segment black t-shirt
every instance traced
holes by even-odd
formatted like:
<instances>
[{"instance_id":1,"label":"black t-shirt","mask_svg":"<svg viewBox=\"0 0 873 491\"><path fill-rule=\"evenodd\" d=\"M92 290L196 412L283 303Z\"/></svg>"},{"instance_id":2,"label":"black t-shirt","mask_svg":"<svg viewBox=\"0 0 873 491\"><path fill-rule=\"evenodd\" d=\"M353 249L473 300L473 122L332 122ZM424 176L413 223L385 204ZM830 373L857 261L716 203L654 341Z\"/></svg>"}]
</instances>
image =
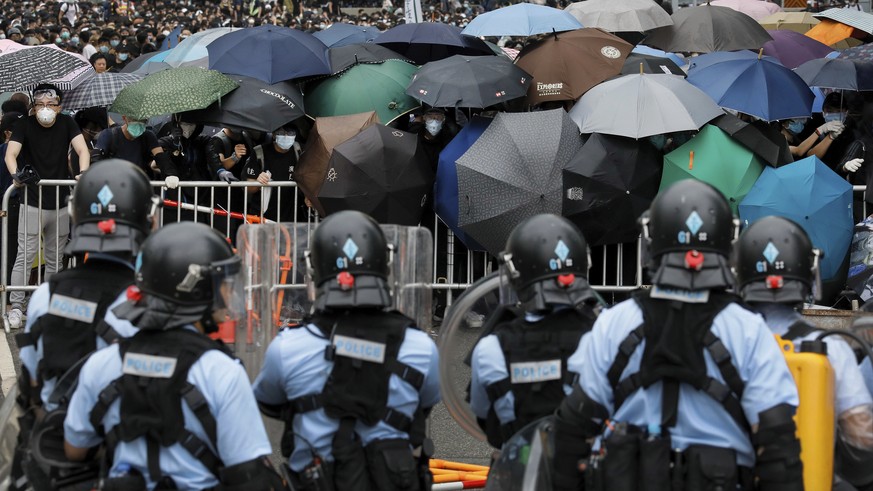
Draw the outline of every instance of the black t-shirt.
<instances>
[{"instance_id":1,"label":"black t-shirt","mask_svg":"<svg viewBox=\"0 0 873 491\"><path fill-rule=\"evenodd\" d=\"M270 171L272 181L283 182L294 181L293 174L297 159L294 146L287 152L281 153L276 150L274 144L271 143L263 146L263 170L256 159L250 159L244 169L243 174L246 179L256 179L261 172ZM282 210L280 220L287 223L293 220L294 195L294 187L282 187L280 188L272 188L269 205L264 215L275 221L280 192ZM300 200L302 205L302 193Z\"/></svg>"},{"instance_id":2,"label":"black t-shirt","mask_svg":"<svg viewBox=\"0 0 873 491\"><path fill-rule=\"evenodd\" d=\"M121 126L116 126L102 131L97 138L95 147L101 149L106 158L117 158L129 161L140 167L148 176L153 177L153 173L149 165L153 158L152 149L161 148L156 136L152 131L147 129L141 136L133 140L128 140L124 135Z\"/></svg>"},{"instance_id":3,"label":"black t-shirt","mask_svg":"<svg viewBox=\"0 0 873 491\"><path fill-rule=\"evenodd\" d=\"M48 128L41 126L35 116L28 116L15 125L10 140L20 143L22 147L18 157L18 167L19 171L25 165L31 165L37 173L41 179L71 179L68 164L68 150L73 139L81 134L78 126L72 117L62 114L58 114L54 124ZM42 209L56 208L55 192L51 187L43 190ZM27 204L31 206L39 206L38 186L31 184L28 188ZM69 187L64 186L59 189L60 203L65 203L70 191Z\"/></svg>"}]
</instances>

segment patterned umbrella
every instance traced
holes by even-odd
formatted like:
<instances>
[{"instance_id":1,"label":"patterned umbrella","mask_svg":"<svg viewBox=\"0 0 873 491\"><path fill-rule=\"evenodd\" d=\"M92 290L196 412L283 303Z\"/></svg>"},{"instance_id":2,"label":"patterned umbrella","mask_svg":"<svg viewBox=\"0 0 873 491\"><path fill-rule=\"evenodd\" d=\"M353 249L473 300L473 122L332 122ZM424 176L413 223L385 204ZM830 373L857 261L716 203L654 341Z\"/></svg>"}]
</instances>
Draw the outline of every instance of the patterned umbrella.
<instances>
[{"instance_id":1,"label":"patterned umbrella","mask_svg":"<svg viewBox=\"0 0 873 491\"><path fill-rule=\"evenodd\" d=\"M865 44L863 45L854 47L841 51L837 58L865 62L873 62L873 44Z\"/></svg>"},{"instance_id":2,"label":"patterned umbrella","mask_svg":"<svg viewBox=\"0 0 873 491\"><path fill-rule=\"evenodd\" d=\"M107 72L93 76L74 89L64 94L63 104L65 109L72 110L98 106L102 107L111 105L121 90L130 85L143 79L142 75L135 74Z\"/></svg>"},{"instance_id":3,"label":"patterned umbrella","mask_svg":"<svg viewBox=\"0 0 873 491\"><path fill-rule=\"evenodd\" d=\"M192 67L179 67L155 73L123 89L118 95L109 111L137 119L145 119L154 116L204 108L238 87L237 83L230 78L216 71Z\"/></svg>"},{"instance_id":4,"label":"patterned umbrella","mask_svg":"<svg viewBox=\"0 0 873 491\"><path fill-rule=\"evenodd\" d=\"M94 74L93 68L82 56L64 51L54 46L41 45L12 51L10 50L0 55L0 92L13 91L31 88L39 83L50 81L56 84L62 90L70 90L89 77Z\"/></svg>"}]
</instances>

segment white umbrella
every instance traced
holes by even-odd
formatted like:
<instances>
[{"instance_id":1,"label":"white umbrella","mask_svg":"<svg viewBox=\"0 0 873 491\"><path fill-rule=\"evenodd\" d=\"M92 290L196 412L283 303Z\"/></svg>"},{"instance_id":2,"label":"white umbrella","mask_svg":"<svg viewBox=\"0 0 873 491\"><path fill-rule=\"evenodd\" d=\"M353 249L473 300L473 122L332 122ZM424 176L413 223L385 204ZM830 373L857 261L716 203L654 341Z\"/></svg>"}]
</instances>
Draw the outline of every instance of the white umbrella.
<instances>
[{"instance_id":1,"label":"white umbrella","mask_svg":"<svg viewBox=\"0 0 873 491\"><path fill-rule=\"evenodd\" d=\"M171 49L169 54L164 58L163 62L173 67L184 66L199 66L204 68L208 66L208 52L206 46L223 35L239 29L227 27L221 27L204 30L194 34L180 43L174 48Z\"/></svg>"},{"instance_id":2,"label":"white umbrella","mask_svg":"<svg viewBox=\"0 0 873 491\"><path fill-rule=\"evenodd\" d=\"M673 21L668 13L657 3L651 0L589 0L572 3L564 9L570 13L586 27L596 27L611 32L641 32L660 27L672 25Z\"/></svg>"}]
</instances>

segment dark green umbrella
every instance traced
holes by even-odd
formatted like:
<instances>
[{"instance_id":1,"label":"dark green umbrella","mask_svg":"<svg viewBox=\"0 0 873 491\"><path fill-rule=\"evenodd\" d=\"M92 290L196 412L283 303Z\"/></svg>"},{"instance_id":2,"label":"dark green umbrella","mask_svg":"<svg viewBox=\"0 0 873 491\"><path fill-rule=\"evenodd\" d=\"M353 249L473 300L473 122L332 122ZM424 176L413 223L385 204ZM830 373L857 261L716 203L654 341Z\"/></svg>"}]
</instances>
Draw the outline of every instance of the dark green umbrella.
<instances>
[{"instance_id":1,"label":"dark green umbrella","mask_svg":"<svg viewBox=\"0 0 873 491\"><path fill-rule=\"evenodd\" d=\"M205 108L238 87L237 83L230 78L216 71L193 67L180 67L166 70L149 75L139 82L129 85L119 93L109 111L137 119L145 119L155 116Z\"/></svg>"}]
</instances>

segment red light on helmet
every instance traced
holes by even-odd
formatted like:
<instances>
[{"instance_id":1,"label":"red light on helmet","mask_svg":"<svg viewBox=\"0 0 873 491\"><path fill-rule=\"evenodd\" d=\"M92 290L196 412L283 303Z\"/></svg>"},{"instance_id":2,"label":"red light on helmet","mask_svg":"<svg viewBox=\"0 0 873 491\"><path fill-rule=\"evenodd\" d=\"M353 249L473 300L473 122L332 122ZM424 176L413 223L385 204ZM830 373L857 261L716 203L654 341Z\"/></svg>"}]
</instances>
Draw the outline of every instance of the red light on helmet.
<instances>
[{"instance_id":1,"label":"red light on helmet","mask_svg":"<svg viewBox=\"0 0 873 491\"><path fill-rule=\"evenodd\" d=\"M103 235L114 234L116 231L116 223L114 219L109 219L98 222L98 228Z\"/></svg>"},{"instance_id":2,"label":"red light on helmet","mask_svg":"<svg viewBox=\"0 0 873 491\"><path fill-rule=\"evenodd\" d=\"M344 271L337 275L337 281L341 289L345 291L351 289L354 285L355 281L354 276L349 273Z\"/></svg>"},{"instance_id":3,"label":"red light on helmet","mask_svg":"<svg viewBox=\"0 0 873 491\"><path fill-rule=\"evenodd\" d=\"M702 269L704 262L704 254L696 250L691 250L686 253L685 258L685 263L687 268L695 271L699 271Z\"/></svg>"},{"instance_id":4,"label":"red light on helmet","mask_svg":"<svg viewBox=\"0 0 873 491\"><path fill-rule=\"evenodd\" d=\"M782 276L776 275L771 275L766 277L766 284L768 289L781 289L784 285L784 280Z\"/></svg>"},{"instance_id":5,"label":"red light on helmet","mask_svg":"<svg viewBox=\"0 0 873 491\"><path fill-rule=\"evenodd\" d=\"M575 279L575 275L571 273L569 274L559 275L556 280L559 286L566 288L570 286L574 283Z\"/></svg>"}]
</instances>

